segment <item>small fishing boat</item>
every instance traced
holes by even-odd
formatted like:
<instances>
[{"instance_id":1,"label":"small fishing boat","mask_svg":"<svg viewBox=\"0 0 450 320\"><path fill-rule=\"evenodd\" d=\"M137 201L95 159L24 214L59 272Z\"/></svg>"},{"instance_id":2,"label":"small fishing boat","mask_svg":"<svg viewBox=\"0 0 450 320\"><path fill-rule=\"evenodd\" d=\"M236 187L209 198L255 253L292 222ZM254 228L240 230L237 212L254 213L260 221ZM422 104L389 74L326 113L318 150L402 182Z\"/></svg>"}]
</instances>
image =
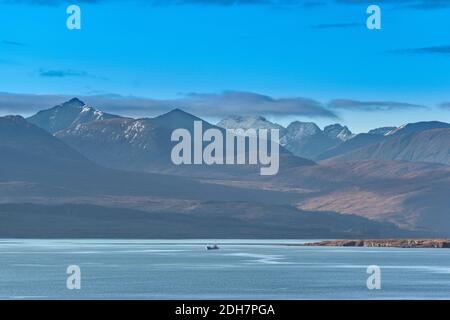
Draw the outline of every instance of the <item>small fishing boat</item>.
<instances>
[{"instance_id":1,"label":"small fishing boat","mask_svg":"<svg viewBox=\"0 0 450 320\"><path fill-rule=\"evenodd\" d=\"M215 245L208 245L206 246L206 250L217 250L219 249L218 245L214 244Z\"/></svg>"}]
</instances>

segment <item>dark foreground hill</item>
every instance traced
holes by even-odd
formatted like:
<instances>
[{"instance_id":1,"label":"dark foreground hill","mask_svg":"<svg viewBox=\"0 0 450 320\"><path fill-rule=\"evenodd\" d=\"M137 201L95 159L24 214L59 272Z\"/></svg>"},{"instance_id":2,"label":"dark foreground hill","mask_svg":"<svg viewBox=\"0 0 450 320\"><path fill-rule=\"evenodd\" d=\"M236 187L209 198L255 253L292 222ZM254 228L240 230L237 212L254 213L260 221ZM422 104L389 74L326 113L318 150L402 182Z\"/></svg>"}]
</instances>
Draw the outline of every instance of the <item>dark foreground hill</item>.
<instances>
[{"instance_id":1,"label":"dark foreground hill","mask_svg":"<svg viewBox=\"0 0 450 320\"><path fill-rule=\"evenodd\" d=\"M347 216L334 213L318 213L302 211L283 206L272 206L259 211L260 207L248 208L254 211L253 215L243 211L231 211L222 206L208 206L212 211L194 210L190 213L170 212L155 212L151 213L139 210L88 205L69 204L57 206L52 206L24 203L20 204L0 204L0 238L77 238L164 239L201 238L261 238L265 239L274 238L341 238L411 236L420 234L401 230L390 224L373 222L367 219L355 216Z\"/></svg>"}]
</instances>

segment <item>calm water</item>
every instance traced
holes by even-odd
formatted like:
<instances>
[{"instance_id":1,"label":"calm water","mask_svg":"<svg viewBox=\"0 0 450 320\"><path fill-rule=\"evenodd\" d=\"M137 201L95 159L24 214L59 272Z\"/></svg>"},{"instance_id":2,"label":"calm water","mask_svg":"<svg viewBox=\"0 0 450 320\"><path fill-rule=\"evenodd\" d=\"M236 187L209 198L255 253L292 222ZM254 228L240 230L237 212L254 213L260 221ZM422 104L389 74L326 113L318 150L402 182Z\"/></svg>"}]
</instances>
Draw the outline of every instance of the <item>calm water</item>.
<instances>
[{"instance_id":1,"label":"calm water","mask_svg":"<svg viewBox=\"0 0 450 320\"><path fill-rule=\"evenodd\" d=\"M389 298L406 299L450 299L450 249L327 248L303 247L287 247L285 243L299 243L303 241L277 241L219 240L215 241L195 240L172 241L66 240L0 240L0 299L217 299L384 299ZM78 265L82 269L82 290L66 290L66 268L70 265ZM366 268L370 265L380 265L382 272L382 289L369 291L366 286ZM204 245L211 242L220 244L221 249L216 251L206 251Z\"/></svg>"}]
</instances>

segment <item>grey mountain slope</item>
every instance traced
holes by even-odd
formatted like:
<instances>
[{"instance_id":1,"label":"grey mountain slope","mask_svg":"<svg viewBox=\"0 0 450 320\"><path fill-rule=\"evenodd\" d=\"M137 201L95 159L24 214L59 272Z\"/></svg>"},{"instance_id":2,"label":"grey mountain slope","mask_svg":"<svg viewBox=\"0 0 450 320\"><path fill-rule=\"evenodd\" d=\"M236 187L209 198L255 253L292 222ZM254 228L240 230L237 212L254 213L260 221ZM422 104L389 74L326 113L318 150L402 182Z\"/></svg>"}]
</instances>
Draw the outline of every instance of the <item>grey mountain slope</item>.
<instances>
[{"instance_id":1,"label":"grey mountain slope","mask_svg":"<svg viewBox=\"0 0 450 320\"><path fill-rule=\"evenodd\" d=\"M443 129L450 128L450 124L448 123L437 121L421 121L423 122L410 123L401 126L391 131L386 134L388 136L395 136L403 134L409 134L417 132L434 129Z\"/></svg>"},{"instance_id":2,"label":"grey mountain slope","mask_svg":"<svg viewBox=\"0 0 450 320\"><path fill-rule=\"evenodd\" d=\"M364 134L359 134L352 138L340 144L325 151L316 157L317 160L322 160L339 156L345 154L354 150L378 143L387 139L387 138L382 135L374 134L362 133Z\"/></svg>"},{"instance_id":3,"label":"grey mountain slope","mask_svg":"<svg viewBox=\"0 0 450 320\"><path fill-rule=\"evenodd\" d=\"M393 160L421 161L419 160L410 160L416 158L414 156L409 157L406 155L396 157L391 154L391 155L384 158L380 155L374 155L373 157L368 154L364 155L366 148L391 139L395 139L399 136L422 132L433 129L441 129L450 128L450 124L436 121L432 121L428 122L420 122L407 124L397 128L384 127L372 130L368 133L359 134L354 137L353 138L325 151L314 159L319 160L329 159L342 156L344 157L340 158L348 161L357 160L378 159ZM443 158L438 161L429 161L431 162L446 163ZM424 154L416 159L427 158ZM442 141L441 141L445 150L446 143ZM394 150L390 150L390 153L396 152ZM360 152L352 152L361 149ZM399 154L402 151L398 150ZM353 155L355 158L351 159ZM397 146L400 148L403 146ZM425 148L424 150L429 150Z\"/></svg>"},{"instance_id":4,"label":"grey mountain slope","mask_svg":"<svg viewBox=\"0 0 450 320\"><path fill-rule=\"evenodd\" d=\"M153 165L160 167L170 161L170 156L171 146L168 142L170 138L170 130L157 125L148 119L137 119L139 120L121 118L83 124L55 133L57 137L93 161L102 165L113 168L142 171L150 171Z\"/></svg>"},{"instance_id":5,"label":"grey mountain slope","mask_svg":"<svg viewBox=\"0 0 450 320\"><path fill-rule=\"evenodd\" d=\"M335 159L344 160L366 160L370 159L379 160L398 160L420 162L440 163L450 165L450 129L431 129L433 130L420 131L407 134L398 134L380 143L356 150L338 157Z\"/></svg>"},{"instance_id":6,"label":"grey mountain slope","mask_svg":"<svg viewBox=\"0 0 450 320\"><path fill-rule=\"evenodd\" d=\"M35 126L20 116L7 116L5 117L0 117L0 146L3 148L9 148L19 152L24 152L32 156L43 156L54 161L60 161L67 160L72 162L87 163L86 159L78 153L59 140L54 138L46 131ZM8 154L3 153L0 159L4 159Z\"/></svg>"},{"instance_id":7,"label":"grey mountain slope","mask_svg":"<svg viewBox=\"0 0 450 320\"><path fill-rule=\"evenodd\" d=\"M40 111L36 114L26 119L29 121L29 122L52 133L80 124L86 123L92 121L106 120L107 119L118 118L119 116L106 113L87 106L85 103L76 98L70 100L52 108Z\"/></svg>"}]
</instances>

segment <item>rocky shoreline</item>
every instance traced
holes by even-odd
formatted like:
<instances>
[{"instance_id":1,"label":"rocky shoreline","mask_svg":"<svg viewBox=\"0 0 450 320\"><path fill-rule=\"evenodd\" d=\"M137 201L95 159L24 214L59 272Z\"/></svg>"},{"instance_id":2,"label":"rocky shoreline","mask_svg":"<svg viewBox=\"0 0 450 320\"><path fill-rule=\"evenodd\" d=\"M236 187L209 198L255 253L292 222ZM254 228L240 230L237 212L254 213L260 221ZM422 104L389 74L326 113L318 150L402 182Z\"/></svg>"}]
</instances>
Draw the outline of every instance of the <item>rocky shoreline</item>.
<instances>
[{"instance_id":1,"label":"rocky shoreline","mask_svg":"<svg viewBox=\"0 0 450 320\"><path fill-rule=\"evenodd\" d=\"M385 239L381 240L333 240L316 242L306 243L302 246L326 246L349 247L385 247L408 248L450 248L450 239Z\"/></svg>"}]
</instances>

